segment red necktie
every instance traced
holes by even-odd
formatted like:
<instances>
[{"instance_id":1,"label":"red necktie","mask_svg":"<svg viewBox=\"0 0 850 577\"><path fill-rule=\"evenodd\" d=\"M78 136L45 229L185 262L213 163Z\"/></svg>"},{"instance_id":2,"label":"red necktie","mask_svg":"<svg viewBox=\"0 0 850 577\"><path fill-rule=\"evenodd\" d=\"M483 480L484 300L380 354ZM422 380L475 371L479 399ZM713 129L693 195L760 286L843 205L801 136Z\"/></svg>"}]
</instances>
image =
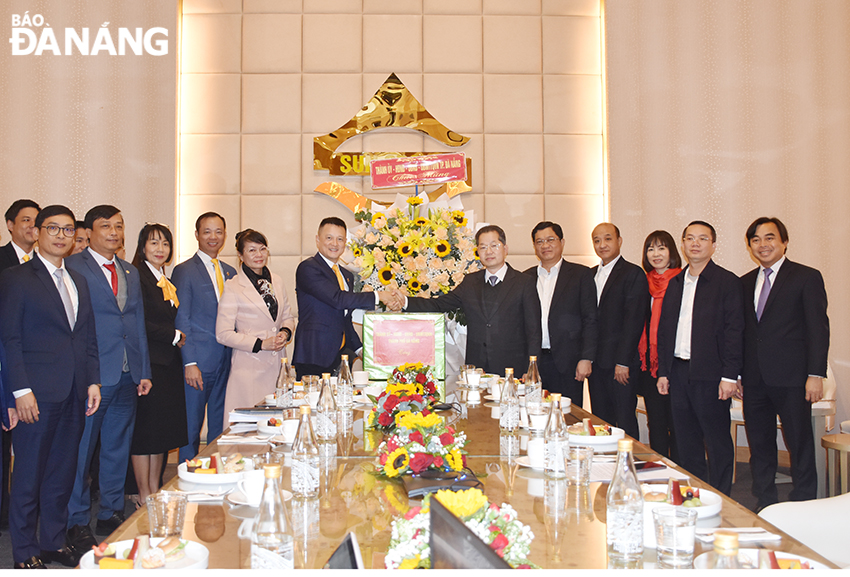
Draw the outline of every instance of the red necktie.
<instances>
[{"instance_id":1,"label":"red necktie","mask_svg":"<svg viewBox=\"0 0 850 577\"><path fill-rule=\"evenodd\" d=\"M117 296L118 292L118 286L117 273L116 268L114 263L107 263L102 265L109 270L111 274L111 284L112 290L114 295Z\"/></svg>"}]
</instances>

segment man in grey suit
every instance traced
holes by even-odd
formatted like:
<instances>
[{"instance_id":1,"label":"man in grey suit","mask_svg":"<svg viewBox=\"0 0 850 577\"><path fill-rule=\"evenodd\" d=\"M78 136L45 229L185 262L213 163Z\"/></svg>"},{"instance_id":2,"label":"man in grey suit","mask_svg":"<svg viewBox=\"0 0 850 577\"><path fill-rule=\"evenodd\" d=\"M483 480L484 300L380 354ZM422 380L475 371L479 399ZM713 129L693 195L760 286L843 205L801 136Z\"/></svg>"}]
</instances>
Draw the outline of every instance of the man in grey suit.
<instances>
[{"instance_id":1,"label":"man in grey suit","mask_svg":"<svg viewBox=\"0 0 850 577\"><path fill-rule=\"evenodd\" d=\"M180 461L194 458L200 447L200 434L206 413L208 426L207 439L211 440L221 435L224 418L224 406L226 387L230 369L231 349L218 343L215 336L215 327L219 300L226 280L236 275L235 269L217 258L226 238L226 222L222 216L213 212L207 212L197 217L195 234L199 248L194 256L175 267L171 278L177 289L180 303L175 322L176 328L185 334L186 342L181 351L184 365L185 389L189 444L180 448L179 455Z\"/></svg>"},{"instance_id":2,"label":"man in grey suit","mask_svg":"<svg viewBox=\"0 0 850 577\"><path fill-rule=\"evenodd\" d=\"M463 308L468 326L466 362L485 369L489 373L504 375L506 367L514 369L517 376L523 374L529 363L529 356L540 355L542 334L540 304L534 279L512 268L506 261L508 247L504 231L498 226L490 225L481 228L476 234L478 252L485 269L467 275L461 283L448 293L433 299L407 297L406 310L412 312L446 312Z\"/></svg>"},{"instance_id":3,"label":"man in grey suit","mask_svg":"<svg viewBox=\"0 0 850 577\"><path fill-rule=\"evenodd\" d=\"M110 535L124 520L124 487L134 426L137 396L146 395L151 387L151 373L139 273L134 267L116 256L124 241L124 222L120 211L115 206L99 205L88 211L84 221L90 233L90 248L65 259L67 268L83 275L88 283L95 320L100 366L102 397L100 410L86 420L77 463L76 478L69 507L68 528L68 542L79 550L86 551L95 540L90 530L91 508L90 490L87 476L98 436L101 440L99 487L101 495L96 532L100 535Z\"/></svg>"}]
</instances>

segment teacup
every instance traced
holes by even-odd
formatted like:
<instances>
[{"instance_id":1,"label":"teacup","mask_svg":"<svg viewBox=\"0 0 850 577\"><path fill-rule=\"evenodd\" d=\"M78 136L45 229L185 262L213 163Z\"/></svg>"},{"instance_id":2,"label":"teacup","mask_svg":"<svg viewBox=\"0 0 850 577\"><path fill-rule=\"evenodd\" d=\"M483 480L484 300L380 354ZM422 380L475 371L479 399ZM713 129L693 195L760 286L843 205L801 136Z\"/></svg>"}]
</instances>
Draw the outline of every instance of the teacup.
<instances>
[{"instance_id":1,"label":"teacup","mask_svg":"<svg viewBox=\"0 0 850 577\"><path fill-rule=\"evenodd\" d=\"M261 470L253 472L246 473L243 478L236 484L245 497L248 505L252 507L258 507L261 501L264 484L264 472Z\"/></svg>"},{"instance_id":2,"label":"teacup","mask_svg":"<svg viewBox=\"0 0 850 577\"><path fill-rule=\"evenodd\" d=\"M353 383L357 385L367 385L369 382L369 375L368 371L353 371L352 375L353 377Z\"/></svg>"}]
</instances>

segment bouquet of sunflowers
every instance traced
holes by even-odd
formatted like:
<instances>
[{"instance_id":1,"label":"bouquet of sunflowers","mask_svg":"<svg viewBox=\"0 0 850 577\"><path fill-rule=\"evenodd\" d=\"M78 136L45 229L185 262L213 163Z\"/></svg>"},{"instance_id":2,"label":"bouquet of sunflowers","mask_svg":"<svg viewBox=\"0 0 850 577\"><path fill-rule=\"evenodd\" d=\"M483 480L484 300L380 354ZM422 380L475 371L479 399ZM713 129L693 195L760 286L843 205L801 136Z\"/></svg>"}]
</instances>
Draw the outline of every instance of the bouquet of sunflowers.
<instances>
[{"instance_id":1,"label":"bouquet of sunflowers","mask_svg":"<svg viewBox=\"0 0 850 577\"><path fill-rule=\"evenodd\" d=\"M480 490L474 488L456 492L445 490L425 496L422 507L412 507L404 516L393 521L391 541L385 559L386 569L430 568L430 499L436 498L514 568L537 568L527 559L534 535L528 526L518 520L516 511L509 505L503 503L501 507L491 504Z\"/></svg>"},{"instance_id":2,"label":"bouquet of sunflowers","mask_svg":"<svg viewBox=\"0 0 850 577\"><path fill-rule=\"evenodd\" d=\"M421 204L425 201L419 195L407 199L407 210L394 208L384 212L358 211L354 217L364 224L353 232L355 239L348 244L355 258L354 264L361 269L355 283L355 290L378 290L386 287L403 289L411 296L431 297L446 293L462 281L465 275L480 268L474 237L467 225L467 219L463 211L428 210L427 214L420 214Z\"/></svg>"},{"instance_id":3,"label":"bouquet of sunflowers","mask_svg":"<svg viewBox=\"0 0 850 577\"><path fill-rule=\"evenodd\" d=\"M374 405L367 418L367 428L374 429L380 429L386 433L392 432L398 425L397 420L400 415L407 413L418 413L429 414L428 407L439 399L432 368L421 363L407 363L394 369L386 388L378 397L369 396Z\"/></svg>"},{"instance_id":4,"label":"bouquet of sunflowers","mask_svg":"<svg viewBox=\"0 0 850 577\"><path fill-rule=\"evenodd\" d=\"M460 471L466 466L466 457L463 448L467 441L465 433L456 431L451 427L445 425L443 418L433 412L428 414L406 412L398 417L396 433L379 446L377 473L393 479L408 474L417 474L427 470Z\"/></svg>"}]
</instances>

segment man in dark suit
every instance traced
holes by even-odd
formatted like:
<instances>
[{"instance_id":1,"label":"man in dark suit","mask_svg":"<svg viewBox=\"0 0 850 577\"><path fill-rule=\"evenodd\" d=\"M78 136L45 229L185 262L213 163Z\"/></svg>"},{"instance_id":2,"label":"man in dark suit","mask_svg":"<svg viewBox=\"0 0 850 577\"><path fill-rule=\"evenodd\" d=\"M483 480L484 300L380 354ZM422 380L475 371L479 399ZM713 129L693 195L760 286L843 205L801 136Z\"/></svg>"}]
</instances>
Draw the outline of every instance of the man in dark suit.
<instances>
[{"instance_id":1,"label":"man in dark suit","mask_svg":"<svg viewBox=\"0 0 850 577\"><path fill-rule=\"evenodd\" d=\"M0 427L4 433L9 432L16 426L18 419L13 396L11 390L4 384L3 377L3 367L6 362L4 349L0 339ZM0 468L9 457L5 457L3 452L0 452ZM4 493L6 491L0 491L0 507L4 504ZM6 495L5 500L9 500Z\"/></svg>"},{"instance_id":2,"label":"man in dark suit","mask_svg":"<svg viewBox=\"0 0 850 577\"><path fill-rule=\"evenodd\" d=\"M540 356L542 335L540 303L534 279L514 269L505 262L508 250L504 231L499 226L489 225L477 230L476 239L479 257L485 269L468 274L461 283L448 293L432 299L411 297L406 299L406 310L413 312L447 312L463 308L467 321L468 331L466 362L482 368L489 373L505 375L505 368L513 368L516 375L522 375L529 363L529 356Z\"/></svg>"},{"instance_id":3,"label":"man in dark suit","mask_svg":"<svg viewBox=\"0 0 850 577\"><path fill-rule=\"evenodd\" d=\"M179 456L181 462L197 455L200 447L200 435L206 413L208 442L221 435L224 419L224 405L227 382L230 370L231 349L216 342L215 327L219 300L224 289L224 281L237 275L235 269L218 258L226 238L226 223L222 215L208 211L197 218L195 235L199 249L193 257L176 266L172 275L172 280L178 291L180 303L175 321L176 327L187 337L182 352L184 370L188 436L188 444L180 449Z\"/></svg>"},{"instance_id":4,"label":"man in dark suit","mask_svg":"<svg viewBox=\"0 0 850 577\"><path fill-rule=\"evenodd\" d=\"M43 568L43 562L57 561L67 566L75 566L84 551L75 551L65 545L65 529L79 446L86 416L96 413L100 402L98 346L88 284L83 276L65 267L63 260L74 244L74 216L67 207L52 205L41 211L34 223L40 230L38 255L23 265L9 269L0 276L0 316L3 320L0 336L5 349L4 378L14 395L20 422L12 433L16 459L12 481L10 520L14 566L21 568Z\"/></svg>"},{"instance_id":5,"label":"man in dark suit","mask_svg":"<svg viewBox=\"0 0 850 577\"><path fill-rule=\"evenodd\" d=\"M90 232L90 247L66 259L67 268L84 276L88 283L95 317L102 389L102 409L87 418L77 461L75 482L69 506L68 541L84 551L95 541L90 529L91 509L90 487L87 477L98 435L101 441L99 468L100 503L96 532L100 535L110 535L124 520L124 486L129 460L137 397L148 393L151 387L151 373L139 274L133 266L117 257L116 253L124 241L124 222L120 211L115 206L99 205L88 211L85 218L86 227Z\"/></svg>"},{"instance_id":6,"label":"man in dark suit","mask_svg":"<svg viewBox=\"0 0 850 577\"><path fill-rule=\"evenodd\" d=\"M0 272L6 269L28 261L34 256L34 248L38 234L38 230L35 226L35 220L39 210L39 205L30 199L19 199L12 203L5 213L6 224L11 236L10 242L0 247ZM10 432L2 432L2 456L0 460L2 464L2 478L0 482L0 526L5 527L8 522L8 513L9 495L8 491L11 456L12 436Z\"/></svg>"},{"instance_id":7,"label":"man in dark suit","mask_svg":"<svg viewBox=\"0 0 850 577\"><path fill-rule=\"evenodd\" d=\"M789 232L778 218L760 217L745 231L749 250L760 266L743 276L745 318L743 371L741 375L744 415L751 454L750 461L753 478L752 494L757 497L757 511L778 501L775 477L777 468L776 417L780 418L786 443L791 457L791 471L794 487L790 494L791 500L808 500L817 498L818 474L815 459L816 448L811 423L811 405L823 398L823 379L826 375L829 344L829 321L827 315L827 297L821 272L785 258Z\"/></svg>"},{"instance_id":8,"label":"man in dark suit","mask_svg":"<svg viewBox=\"0 0 850 577\"><path fill-rule=\"evenodd\" d=\"M660 394L670 394L680 465L727 495L731 492L734 448L730 432L730 399L737 391L736 381L742 367L744 318L742 285L737 276L715 264L711 258L716 248L716 231L709 223L694 220L683 231L683 252L690 264L669 282L662 307L658 331L659 378L657 386ZM708 467L705 461L706 449L708 454Z\"/></svg>"},{"instance_id":9,"label":"man in dark suit","mask_svg":"<svg viewBox=\"0 0 850 577\"><path fill-rule=\"evenodd\" d=\"M339 260L346 248L347 227L342 219L335 217L327 217L321 221L316 237L317 254L301 262L296 271L296 294L298 305L299 321L296 330L293 362L299 379L304 375L317 375L334 372L340 363L343 349L355 353L363 347L361 341L352 324L351 314L354 309L374 310L380 302L388 302L395 299L389 292L379 291L372 294L365 292L352 292L354 278L352 273L339 265Z\"/></svg>"},{"instance_id":10,"label":"man in dark suit","mask_svg":"<svg viewBox=\"0 0 850 577\"><path fill-rule=\"evenodd\" d=\"M598 338L593 371L588 380L593 413L604 420L623 429L625 433L635 438L639 436L636 414L637 394L640 364L638 347L649 305L649 295L646 277L641 268L625 260L620 254L622 239L618 228L610 223L601 223L591 232L594 249L602 262L591 270L596 290Z\"/></svg>"},{"instance_id":11,"label":"man in dark suit","mask_svg":"<svg viewBox=\"0 0 850 577\"><path fill-rule=\"evenodd\" d=\"M544 388L568 397L580 408L583 403L584 379L591 375L593 359L596 353L597 329L597 313L595 285L589 268L583 265L569 262L562 258L564 244L562 227L556 223L545 221L535 226L532 232L535 252L541 265L525 270L535 280L542 311L542 347L538 365Z\"/></svg>"}]
</instances>

